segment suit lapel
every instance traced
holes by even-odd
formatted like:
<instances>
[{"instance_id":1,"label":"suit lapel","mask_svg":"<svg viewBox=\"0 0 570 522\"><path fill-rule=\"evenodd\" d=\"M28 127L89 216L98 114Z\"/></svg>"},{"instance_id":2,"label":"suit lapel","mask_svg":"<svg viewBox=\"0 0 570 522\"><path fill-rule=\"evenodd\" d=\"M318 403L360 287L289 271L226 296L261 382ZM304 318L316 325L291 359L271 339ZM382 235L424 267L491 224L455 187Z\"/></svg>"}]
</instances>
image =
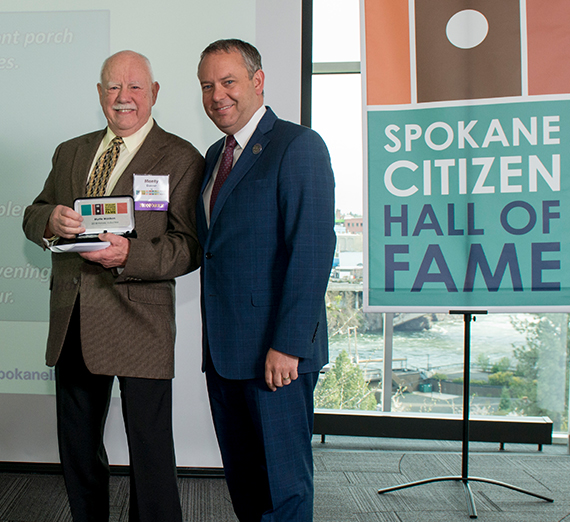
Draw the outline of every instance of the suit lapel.
<instances>
[{"instance_id":1,"label":"suit lapel","mask_svg":"<svg viewBox=\"0 0 570 522\"><path fill-rule=\"evenodd\" d=\"M226 201L234 189L254 165L257 160L263 155L267 145L270 141L268 133L272 128L277 118L271 109L267 106L267 111L259 123L257 127L230 173L227 179L222 186L216 200L214 210L210 218L210 230L211 230ZM219 157L219 151L215 158Z\"/></svg>"},{"instance_id":2,"label":"suit lapel","mask_svg":"<svg viewBox=\"0 0 570 522\"><path fill-rule=\"evenodd\" d=\"M165 141L166 133L155 123L138 151L127 166L117 182L111 193L113 195L133 195L133 174L148 174L165 154Z\"/></svg>"},{"instance_id":3,"label":"suit lapel","mask_svg":"<svg viewBox=\"0 0 570 522\"><path fill-rule=\"evenodd\" d=\"M218 158L222 151L225 138L223 138L212 145L207 152L206 157L206 166L202 185L200 194L203 195L212 175Z\"/></svg>"},{"instance_id":4,"label":"suit lapel","mask_svg":"<svg viewBox=\"0 0 570 522\"><path fill-rule=\"evenodd\" d=\"M90 169L99 146L107 130L105 129L86 136L85 143L78 147L76 156L73 161L72 170L72 193L74 199L85 197L87 181L90 173Z\"/></svg>"},{"instance_id":5,"label":"suit lapel","mask_svg":"<svg viewBox=\"0 0 570 522\"><path fill-rule=\"evenodd\" d=\"M212 145L206 153L206 162L204 178L197 204L197 225L198 233L201 243L204 244L208 233L208 226L206 216L206 212L203 195L206 188L212 176L218 158L223 148L225 138L223 138Z\"/></svg>"}]
</instances>

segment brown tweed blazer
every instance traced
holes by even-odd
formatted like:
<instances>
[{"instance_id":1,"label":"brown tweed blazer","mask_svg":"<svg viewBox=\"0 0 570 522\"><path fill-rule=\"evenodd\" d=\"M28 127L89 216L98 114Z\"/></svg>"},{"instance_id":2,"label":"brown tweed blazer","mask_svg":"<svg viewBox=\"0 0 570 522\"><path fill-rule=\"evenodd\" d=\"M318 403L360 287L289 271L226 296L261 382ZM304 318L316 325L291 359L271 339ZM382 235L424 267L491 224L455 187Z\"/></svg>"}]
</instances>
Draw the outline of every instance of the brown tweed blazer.
<instances>
[{"instance_id":1,"label":"brown tweed blazer","mask_svg":"<svg viewBox=\"0 0 570 522\"><path fill-rule=\"evenodd\" d=\"M55 365L60 355L76 299L80 295L80 319L81 343L85 362L91 373L144 378L168 379L174 377L175 311L174 278L199 268L201 254L196 235L195 209L203 173L203 157L190 143L163 130L155 123L139 150L122 175L111 195L133 195L133 174L169 175L170 197L169 211L135 211L136 239L131 239L130 251L126 265L121 274L85 260L75 253L52 254L52 264L49 335L47 345L46 361L49 366ZM23 226L27 238L45 248L42 238L52 210L59 203L73 208L74 199L85 196L85 187L91 165L106 129L72 139L59 145L53 156L52 169L41 193L25 211Z\"/></svg>"}]
</instances>

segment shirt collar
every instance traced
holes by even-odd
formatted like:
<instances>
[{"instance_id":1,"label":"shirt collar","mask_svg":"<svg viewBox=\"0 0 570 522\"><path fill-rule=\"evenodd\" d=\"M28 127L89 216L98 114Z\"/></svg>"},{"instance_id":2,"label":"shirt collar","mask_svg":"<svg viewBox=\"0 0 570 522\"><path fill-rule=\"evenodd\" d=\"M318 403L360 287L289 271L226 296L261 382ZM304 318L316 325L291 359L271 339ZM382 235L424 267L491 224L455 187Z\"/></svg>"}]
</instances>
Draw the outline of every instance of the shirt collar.
<instances>
[{"instance_id":1,"label":"shirt collar","mask_svg":"<svg viewBox=\"0 0 570 522\"><path fill-rule=\"evenodd\" d=\"M154 121L152 115L147 122L137 131L133 134L127 137L123 137L123 141L127 151L130 153L140 146L154 125ZM108 147L110 143L116 136L114 132L108 127L107 131L103 139L102 145L104 150Z\"/></svg>"},{"instance_id":2,"label":"shirt collar","mask_svg":"<svg viewBox=\"0 0 570 522\"><path fill-rule=\"evenodd\" d=\"M236 140L241 149L244 149L266 111L266 108L263 104L254 114L247 124L241 129L234 134Z\"/></svg>"}]
</instances>

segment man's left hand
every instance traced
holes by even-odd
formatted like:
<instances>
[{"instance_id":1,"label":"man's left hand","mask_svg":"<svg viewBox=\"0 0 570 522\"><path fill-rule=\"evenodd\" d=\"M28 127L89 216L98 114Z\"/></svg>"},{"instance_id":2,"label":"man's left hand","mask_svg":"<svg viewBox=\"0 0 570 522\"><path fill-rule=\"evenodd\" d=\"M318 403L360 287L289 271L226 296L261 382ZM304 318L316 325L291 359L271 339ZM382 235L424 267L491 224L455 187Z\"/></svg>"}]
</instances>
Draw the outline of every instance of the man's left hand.
<instances>
[{"instance_id":1,"label":"man's left hand","mask_svg":"<svg viewBox=\"0 0 570 522\"><path fill-rule=\"evenodd\" d=\"M129 240L123 237L110 233L99 234L99 240L112 243L107 248L96 251L79 253L82 257L90 261L101 264L104 268L113 268L124 267L128 257L130 246Z\"/></svg>"},{"instance_id":2,"label":"man's left hand","mask_svg":"<svg viewBox=\"0 0 570 522\"><path fill-rule=\"evenodd\" d=\"M265 371L265 378L267 385L271 391L276 391L278 388L289 385L292 381L298 379L298 374L297 370L298 366L299 358L295 356L289 355L270 348L266 356Z\"/></svg>"}]
</instances>

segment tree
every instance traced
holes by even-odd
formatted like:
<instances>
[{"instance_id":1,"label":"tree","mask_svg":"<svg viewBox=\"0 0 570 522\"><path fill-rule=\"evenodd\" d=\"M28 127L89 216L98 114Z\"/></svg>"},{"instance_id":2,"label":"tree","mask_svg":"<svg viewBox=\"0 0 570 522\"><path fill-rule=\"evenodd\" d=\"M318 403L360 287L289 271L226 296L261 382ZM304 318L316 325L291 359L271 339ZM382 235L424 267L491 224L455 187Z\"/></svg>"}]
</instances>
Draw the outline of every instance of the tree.
<instances>
[{"instance_id":1,"label":"tree","mask_svg":"<svg viewBox=\"0 0 570 522\"><path fill-rule=\"evenodd\" d=\"M512 409L512 402L510 394L508 389L506 386L502 388L501 397L499 405L499 410L503 412L510 412Z\"/></svg>"},{"instance_id":2,"label":"tree","mask_svg":"<svg viewBox=\"0 0 570 522\"><path fill-rule=\"evenodd\" d=\"M505 372L508 371L511 365L511 362L509 357L503 357L498 361L494 364L492 365L491 369L491 373Z\"/></svg>"},{"instance_id":3,"label":"tree","mask_svg":"<svg viewBox=\"0 0 570 522\"><path fill-rule=\"evenodd\" d=\"M477 362L482 372L487 372L489 367L490 362L489 357L486 353L480 353L477 358Z\"/></svg>"},{"instance_id":4,"label":"tree","mask_svg":"<svg viewBox=\"0 0 570 522\"><path fill-rule=\"evenodd\" d=\"M500 372L493 373L489 376L488 383L491 385L501 385L506 387L510 386L513 379L513 373L508 371L498 371Z\"/></svg>"},{"instance_id":5,"label":"tree","mask_svg":"<svg viewBox=\"0 0 570 522\"><path fill-rule=\"evenodd\" d=\"M513 318L512 323L517 330L525 334L526 344L515 348L514 355L517 361L515 379L509 388L512 394L522 399L522 412L526 415L548 415L553 421L555 430L566 429L568 387L568 353L569 345L567 333L568 329L568 314L534 314L527 318L521 319Z\"/></svg>"},{"instance_id":6,"label":"tree","mask_svg":"<svg viewBox=\"0 0 570 522\"><path fill-rule=\"evenodd\" d=\"M331 369L326 373L324 378L319 382L315 394L315 407L319 408L336 409L375 410L377 405L374 393L369 387L369 383L364 378L364 374L361 368L356 364L352 362L347 352L343 349L337 357Z\"/></svg>"}]
</instances>

